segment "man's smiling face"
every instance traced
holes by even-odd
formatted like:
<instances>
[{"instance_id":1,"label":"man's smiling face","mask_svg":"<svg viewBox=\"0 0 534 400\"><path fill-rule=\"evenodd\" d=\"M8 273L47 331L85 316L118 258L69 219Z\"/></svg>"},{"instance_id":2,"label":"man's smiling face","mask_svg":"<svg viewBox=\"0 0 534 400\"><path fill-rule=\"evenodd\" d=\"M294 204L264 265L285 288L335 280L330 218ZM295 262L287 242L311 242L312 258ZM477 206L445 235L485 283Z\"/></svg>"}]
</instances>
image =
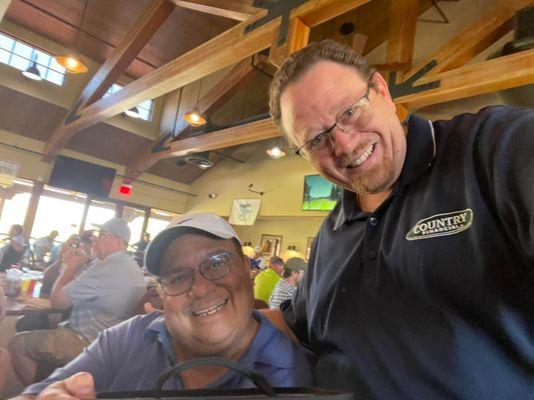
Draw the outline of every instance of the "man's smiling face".
<instances>
[{"instance_id":1,"label":"man's smiling face","mask_svg":"<svg viewBox=\"0 0 534 400\"><path fill-rule=\"evenodd\" d=\"M230 357L241 352L244 346L246 349L257 331L257 322L252 318L253 300L252 284L249 275L249 266L242 255L238 253L233 241L229 239L216 239L189 233L175 238L165 250L162 260L161 278L163 282L172 280L173 276L187 270L194 270L194 282L190 290L176 296L170 296L161 291L163 301L166 327L171 334L177 361L197 357L214 355ZM228 274L216 280L208 280L196 269L207 262L215 256L229 253L231 268Z\"/></svg>"},{"instance_id":2,"label":"man's smiling face","mask_svg":"<svg viewBox=\"0 0 534 400\"><path fill-rule=\"evenodd\" d=\"M332 129L331 142L334 148L329 151L310 155L310 161L325 178L351 191L361 194L374 194L386 191L392 187L400 175L406 154L406 135L395 112L395 106L389 94L386 83L378 73L372 77L368 109L372 116L364 127L352 132L343 132L337 128ZM365 95L369 84L354 68L329 61L320 61L295 82L288 85L280 97L282 127L297 146L301 146L321 132L331 127L341 115L345 111L358 99Z\"/></svg>"}]
</instances>

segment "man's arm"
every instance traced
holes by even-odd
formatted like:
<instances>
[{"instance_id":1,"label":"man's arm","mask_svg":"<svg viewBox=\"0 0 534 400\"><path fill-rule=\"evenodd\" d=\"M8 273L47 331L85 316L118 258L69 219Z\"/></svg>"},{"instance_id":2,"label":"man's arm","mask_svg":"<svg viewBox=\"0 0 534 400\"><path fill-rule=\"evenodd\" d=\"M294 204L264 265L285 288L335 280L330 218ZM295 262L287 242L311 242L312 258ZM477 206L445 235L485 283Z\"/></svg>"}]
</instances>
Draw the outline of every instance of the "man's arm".
<instances>
[{"instance_id":1,"label":"man's arm","mask_svg":"<svg viewBox=\"0 0 534 400\"><path fill-rule=\"evenodd\" d=\"M61 272L52 289L50 300L53 308L60 309L66 309L71 308L72 304L65 290L66 285L73 281L79 268L80 268L86 264L88 260L84 254L77 249L68 249L65 253L63 260L66 268Z\"/></svg>"},{"instance_id":2,"label":"man's arm","mask_svg":"<svg viewBox=\"0 0 534 400\"><path fill-rule=\"evenodd\" d=\"M64 380L58 381L51 384L42 390L40 394L36 396L30 395L21 395L9 400L51 400L53 399L58 400L95 399L95 394L94 381L92 375L86 372L79 372Z\"/></svg>"}]
</instances>

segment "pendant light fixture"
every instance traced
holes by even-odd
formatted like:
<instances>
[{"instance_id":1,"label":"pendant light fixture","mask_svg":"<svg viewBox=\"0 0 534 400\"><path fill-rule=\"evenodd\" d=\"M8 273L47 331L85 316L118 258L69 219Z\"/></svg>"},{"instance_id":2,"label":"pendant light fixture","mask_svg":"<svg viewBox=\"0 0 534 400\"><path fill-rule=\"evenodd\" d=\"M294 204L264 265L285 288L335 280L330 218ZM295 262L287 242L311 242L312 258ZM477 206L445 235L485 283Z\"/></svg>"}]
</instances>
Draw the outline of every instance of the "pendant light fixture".
<instances>
[{"instance_id":1,"label":"pendant light fixture","mask_svg":"<svg viewBox=\"0 0 534 400\"><path fill-rule=\"evenodd\" d=\"M85 2L81 20L75 40L74 47L68 54L64 55L56 55L55 60L70 73L84 73L88 71L88 69L83 63L78 55L78 43L80 34L83 24L84 18L88 3L88 0L85 1Z\"/></svg>"},{"instance_id":2,"label":"pendant light fixture","mask_svg":"<svg viewBox=\"0 0 534 400\"><path fill-rule=\"evenodd\" d=\"M279 159L285 156L286 154L282 149L280 144L279 141L276 141L275 145L272 147L266 150L266 152L269 156L270 157L274 159Z\"/></svg>"},{"instance_id":3,"label":"pendant light fixture","mask_svg":"<svg viewBox=\"0 0 534 400\"><path fill-rule=\"evenodd\" d=\"M195 127L199 127L205 125L207 121L205 115L199 110L198 106L200 95L202 83L202 78L201 78L197 95L197 101L195 106L192 111L190 111L184 114L183 118L190 126Z\"/></svg>"},{"instance_id":4,"label":"pendant light fixture","mask_svg":"<svg viewBox=\"0 0 534 400\"><path fill-rule=\"evenodd\" d=\"M33 61L31 65L24 71L22 71L22 75L29 79L38 81L42 80L42 78L40 72L37 67L37 65L35 61Z\"/></svg>"},{"instance_id":5,"label":"pendant light fixture","mask_svg":"<svg viewBox=\"0 0 534 400\"><path fill-rule=\"evenodd\" d=\"M137 118L135 119L141 118L141 116L137 107L138 106L135 106L123 112L127 115L133 118Z\"/></svg>"}]
</instances>

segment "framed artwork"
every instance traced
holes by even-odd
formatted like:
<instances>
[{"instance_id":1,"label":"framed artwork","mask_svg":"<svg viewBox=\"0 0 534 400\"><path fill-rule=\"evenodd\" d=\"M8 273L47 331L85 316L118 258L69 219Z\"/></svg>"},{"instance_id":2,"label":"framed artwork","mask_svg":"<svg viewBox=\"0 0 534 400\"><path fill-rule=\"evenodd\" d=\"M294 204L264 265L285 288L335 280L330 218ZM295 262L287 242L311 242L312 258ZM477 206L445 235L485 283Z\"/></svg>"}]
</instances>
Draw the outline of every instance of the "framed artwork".
<instances>
[{"instance_id":1,"label":"framed artwork","mask_svg":"<svg viewBox=\"0 0 534 400\"><path fill-rule=\"evenodd\" d=\"M279 256L281 248L282 236L262 234L260 244L262 250L262 254L268 258L274 256Z\"/></svg>"},{"instance_id":2,"label":"framed artwork","mask_svg":"<svg viewBox=\"0 0 534 400\"><path fill-rule=\"evenodd\" d=\"M313 242L315 238L316 237L308 237L307 242L305 258L307 262L308 261L310 256L312 245L313 247Z\"/></svg>"},{"instance_id":3,"label":"framed artwork","mask_svg":"<svg viewBox=\"0 0 534 400\"><path fill-rule=\"evenodd\" d=\"M229 223L235 225L253 225L255 221L259 211L261 204L261 199L233 199L232 206L229 219Z\"/></svg>"},{"instance_id":4,"label":"framed artwork","mask_svg":"<svg viewBox=\"0 0 534 400\"><path fill-rule=\"evenodd\" d=\"M341 188L328 181L319 175L306 175L304 178L304 186L302 204L301 209L305 211L329 211L333 209L337 202L341 197L342 192Z\"/></svg>"}]
</instances>

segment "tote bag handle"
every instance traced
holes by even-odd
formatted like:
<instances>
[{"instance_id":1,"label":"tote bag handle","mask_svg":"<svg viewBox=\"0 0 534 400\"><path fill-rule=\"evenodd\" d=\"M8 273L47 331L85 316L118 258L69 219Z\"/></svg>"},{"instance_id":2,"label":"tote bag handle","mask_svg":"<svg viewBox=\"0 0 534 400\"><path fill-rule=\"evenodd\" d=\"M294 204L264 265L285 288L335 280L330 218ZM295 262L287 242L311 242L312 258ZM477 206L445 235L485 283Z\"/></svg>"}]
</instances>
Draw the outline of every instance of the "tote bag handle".
<instances>
[{"instance_id":1,"label":"tote bag handle","mask_svg":"<svg viewBox=\"0 0 534 400\"><path fill-rule=\"evenodd\" d=\"M183 381L179 373L197 367L207 365L215 365L222 366L240 373L252 381L266 396L273 397L277 396L277 395L273 388L263 375L243 366L232 360L216 357L208 357L183 362L169 368L160 374L157 380L154 390L154 397L158 398L161 397L163 384L174 374L178 372L178 379L181 386L184 387Z\"/></svg>"}]
</instances>

